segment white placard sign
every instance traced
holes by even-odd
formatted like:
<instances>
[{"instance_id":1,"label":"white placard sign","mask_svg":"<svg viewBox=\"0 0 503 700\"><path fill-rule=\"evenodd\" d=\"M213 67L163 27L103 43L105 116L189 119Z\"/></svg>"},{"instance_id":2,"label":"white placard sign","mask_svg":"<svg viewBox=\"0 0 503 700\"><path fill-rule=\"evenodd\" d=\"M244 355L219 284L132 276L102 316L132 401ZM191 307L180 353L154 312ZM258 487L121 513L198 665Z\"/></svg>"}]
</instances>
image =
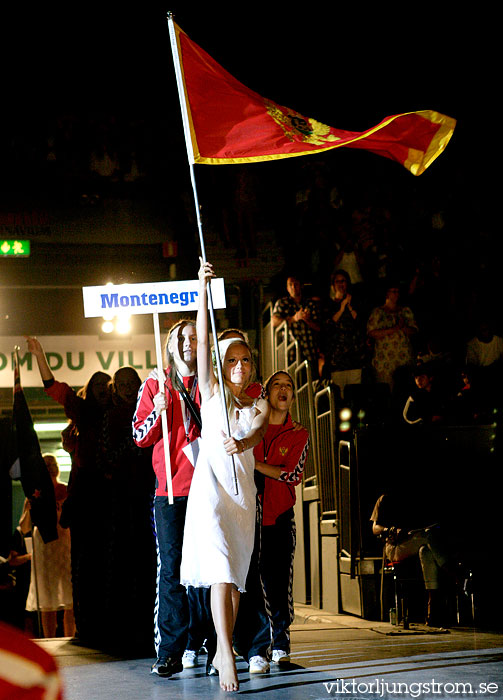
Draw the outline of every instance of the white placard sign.
<instances>
[{"instance_id":1,"label":"white placard sign","mask_svg":"<svg viewBox=\"0 0 503 700\"><path fill-rule=\"evenodd\" d=\"M122 313L132 314L177 313L198 310L199 280L181 281L137 284L111 285L88 287L83 287L84 317L99 317L109 314L118 315ZM226 308L224 278L216 278L211 281L213 308Z\"/></svg>"},{"instance_id":2,"label":"white placard sign","mask_svg":"<svg viewBox=\"0 0 503 700\"><path fill-rule=\"evenodd\" d=\"M184 281L83 287L84 317L102 317L110 314L115 315L126 314L130 315L145 314L152 314L153 318L158 376L163 376L163 371L159 318L159 313L177 313L197 310L199 305L199 280ZM225 291L223 278L218 278L211 281L211 308L225 308ZM164 451L168 503L173 504L173 492L169 449ZM167 415L165 409L161 413L161 424L163 436L167 443L168 434ZM160 382L159 391L164 393L164 383Z\"/></svg>"}]
</instances>

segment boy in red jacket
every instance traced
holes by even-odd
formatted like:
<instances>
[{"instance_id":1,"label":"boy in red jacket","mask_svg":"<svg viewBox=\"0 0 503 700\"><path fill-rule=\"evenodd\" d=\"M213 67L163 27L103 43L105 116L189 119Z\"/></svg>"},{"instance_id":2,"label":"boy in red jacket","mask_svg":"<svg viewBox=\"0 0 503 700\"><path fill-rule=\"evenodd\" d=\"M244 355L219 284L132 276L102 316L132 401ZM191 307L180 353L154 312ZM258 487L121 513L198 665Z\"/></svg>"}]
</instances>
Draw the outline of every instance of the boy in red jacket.
<instances>
[{"instance_id":1,"label":"boy in red jacket","mask_svg":"<svg viewBox=\"0 0 503 700\"><path fill-rule=\"evenodd\" d=\"M294 617L292 592L293 580L293 565L296 536L293 506L296 500L295 488L301 481L309 447L309 435L307 430L294 425L289 412L294 398L294 382L286 371L277 371L269 378L265 386L266 395L271 409L268 429L264 438L255 448L256 470L265 477L262 501L263 520L262 524L260 562L260 572L270 610L273 635L273 646L272 661L276 663L289 663L290 639L289 629ZM250 672L254 665L250 658Z\"/></svg>"}]
</instances>

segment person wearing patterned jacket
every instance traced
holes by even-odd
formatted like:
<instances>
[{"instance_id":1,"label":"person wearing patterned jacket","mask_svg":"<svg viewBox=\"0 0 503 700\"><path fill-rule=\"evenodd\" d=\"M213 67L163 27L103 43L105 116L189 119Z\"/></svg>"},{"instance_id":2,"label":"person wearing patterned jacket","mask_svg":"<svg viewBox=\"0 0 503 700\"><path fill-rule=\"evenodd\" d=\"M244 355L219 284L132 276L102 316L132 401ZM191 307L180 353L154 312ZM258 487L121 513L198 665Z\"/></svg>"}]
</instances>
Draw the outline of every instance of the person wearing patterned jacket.
<instances>
[{"instance_id":1,"label":"person wearing patterned jacket","mask_svg":"<svg viewBox=\"0 0 503 700\"><path fill-rule=\"evenodd\" d=\"M152 463L156 478L156 486L154 502L154 516L157 545L157 589L154 617L155 646L157 658L150 671L165 678L183 670L182 657L187 644L189 621L189 609L186 590L180 583L180 567L187 500L194 470L193 465L187 454L200 436L200 425L197 420L200 398L197 380L197 339L194 321L182 320L173 326L169 333L166 345L168 364L164 393L159 391L159 384L156 373L152 373L140 387L135 414L133 418L133 439L140 448L153 446ZM164 409L167 413L168 437L174 502L169 504L164 452L165 444L162 433L161 413ZM184 393L196 408L196 416L192 413L183 397Z\"/></svg>"},{"instance_id":2,"label":"person wearing patterned jacket","mask_svg":"<svg viewBox=\"0 0 503 700\"><path fill-rule=\"evenodd\" d=\"M280 664L290 662L290 639L289 628L294 618L292 593L293 579L293 565L296 536L293 506L296 500L295 488L301 481L309 447L309 432L304 428L294 424L289 412L294 398L294 382L286 371L277 371L266 381L265 390L271 410L268 429L264 438L254 449L256 461L257 480L263 475L262 511L263 515L261 536L260 571L270 613L273 636L272 661Z\"/></svg>"}]
</instances>

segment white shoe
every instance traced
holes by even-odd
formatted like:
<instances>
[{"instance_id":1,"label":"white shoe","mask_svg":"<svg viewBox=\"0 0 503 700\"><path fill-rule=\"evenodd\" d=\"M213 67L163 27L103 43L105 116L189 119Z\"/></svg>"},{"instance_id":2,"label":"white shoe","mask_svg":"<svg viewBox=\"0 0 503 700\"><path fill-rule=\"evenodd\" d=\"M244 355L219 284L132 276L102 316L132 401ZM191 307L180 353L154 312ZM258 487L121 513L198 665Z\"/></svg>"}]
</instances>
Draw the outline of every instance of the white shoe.
<instances>
[{"instance_id":1,"label":"white shoe","mask_svg":"<svg viewBox=\"0 0 503 700\"><path fill-rule=\"evenodd\" d=\"M252 656L249 661L249 672L256 674L261 674L269 672L270 668L270 664L264 657L260 656Z\"/></svg>"},{"instance_id":2,"label":"white shoe","mask_svg":"<svg viewBox=\"0 0 503 700\"><path fill-rule=\"evenodd\" d=\"M273 650L272 655L272 662L274 663L281 664L285 664L290 663L290 655L286 652L283 650Z\"/></svg>"},{"instance_id":3,"label":"white shoe","mask_svg":"<svg viewBox=\"0 0 503 700\"><path fill-rule=\"evenodd\" d=\"M194 668L198 666L198 657L196 651L188 649L184 651L182 658L182 664L184 669Z\"/></svg>"}]
</instances>

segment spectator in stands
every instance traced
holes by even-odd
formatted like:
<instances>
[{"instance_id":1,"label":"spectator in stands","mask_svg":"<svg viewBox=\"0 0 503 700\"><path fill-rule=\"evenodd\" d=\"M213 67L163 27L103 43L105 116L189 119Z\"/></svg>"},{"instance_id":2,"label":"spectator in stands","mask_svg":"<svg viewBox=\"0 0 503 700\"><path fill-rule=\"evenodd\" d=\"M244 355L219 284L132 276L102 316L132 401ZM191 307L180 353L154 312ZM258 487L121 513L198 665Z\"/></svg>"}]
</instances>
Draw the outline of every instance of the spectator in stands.
<instances>
[{"instance_id":1,"label":"spectator in stands","mask_svg":"<svg viewBox=\"0 0 503 700\"><path fill-rule=\"evenodd\" d=\"M466 364L471 371L473 382L480 393L481 411L489 422L490 413L495 406L501 404L501 382L503 378L503 338L495 334L492 322L486 318L479 322L476 335L468 341L466 353Z\"/></svg>"},{"instance_id":2,"label":"spectator in stands","mask_svg":"<svg viewBox=\"0 0 503 700\"><path fill-rule=\"evenodd\" d=\"M452 571L440 540L439 528L427 521L419 497L414 500L408 488L406 494L398 488L382 494L378 499L370 516L373 534L384 540L384 555L388 561L398 563L410 557L419 555L425 586L428 593L428 602L426 624L436 626L439 622L439 594L441 570ZM419 529L410 529L419 525Z\"/></svg>"},{"instance_id":3,"label":"spectator in stands","mask_svg":"<svg viewBox=\"0 0 503 700\"><path fill-rule=\"evenodd\" d=\"M416 360L417 365L425 365L434 371L436 388L444 392L445 397L453 395L458 387L458 359L459 353L462 348L462 344L458 344L458 348L455 341L448 335L439 331L423 336L423 342L417 351Z\"/></svg>"},{"instance_id":4,"label":"spectator in stands","mask_svg":"<svg viewBox=\"0 0 503 700\"><path fill-rule=\"evenodd\" d=\"M411 366L414 359L414 352L411 340L418 330L411 308L399 305L400 295L400 288L394 284L388 284L386 290L386 296L384 305L376 308L372 311L367 323L367 333L373 344L372 363L377 381L387 383L393 388L397 368Z\"/></svg>"},{"instance_id":5,"label":"spectator in stands","mask_svg":"<svg viewBox=\"0 0 503 700\"><path fill-rule=\"evenodd\" d=\"M449 405L450 418L452 423L456 425L470 425L479 422L481 407L481 402L478 390L476 384L474 385L471 368L465 368L460 370L458 375L454 393Z\"/></svg>"},{"instance_id":6,"label":"spectator in stands","mask_svg":"<svg viewBox=\"0 0 503 700\"><path fill-rule=\"evenodd\" d=\"M440 332L435 332L426 335L420 349L418 349L417 356L418 363L434 363L439 366L451 366L453 359L451 350L447 347L445 335Z\"/></svg>"},{"instance_id":7,"label":"spectator in stands","mask_svg":"<svg viewBox=\"0 0 503 700\"><path fill-rule=\"evenodd\" d=\"M343 270L336 270L331 277L331 284L333 292L333 299L329 301L324 313L325 322L323 328L323 334L324 376L330 377L332 382L340 387L343 397L345 384L361 384L362 368L365 361L366 349L361 316L358 305L354 303L351 291L351 282L348 273Z\"/></svg>"},{"instance_id":8,"label":"spectator in stands","mask_svg":"<svg viewBox=\"0 0 503 700\"><path fill-rule=\"evenodd\" d=\"M339 238L341 247L334 260L334 269L343 269L348 275L352 285L358 289L362 288L363 282L363 257L358 244L354 237L341 225L339 232Z\"/></svg>"},{"instance_id":9,"label":"spectator in stands","mask_svg":"<svg viewBox=\"0 0 503 700\"><path fill-rule=\"evenodd\" d=\"M319 343L320 325L318 303L313 299L304 298L300 281L296 276L288 276L286 285L288 294L277 300L273 309L272 324L275 329L285 320L294 337L298 341L300 353L303 359L308 360L313 372L313 377L318 377L318 363L320 354Z\"/></svg>"},{"instance_id":10,"label":"spectator in stands","mask_svg":"<svg viewBox=\"0 0 503 700\"><path fill-rule=\"evenodd\" d=\"M374 213L373 222L375 231L372 244L365 249L365 278L366 286L372 294L379 289L378 285L388 279L400 279L406 268L406 251L401 237L397 234L395 226L396 222L391 216L390 210L378 208Z\"/></svg>"},{"instance_id":11,"label":"spectator in stands","mask_svg":"<svg viewBox=\"0 0 503 700\"><path fill-rule=\"evenodd\" d=\"M494 334L493 325L490 320L484 319L479 322L476 335L468 341L467 345L466 360L467 365L480 368L491 368L501 367L503 360L503 338Z\"/></svg>"},{"instance_id":12,"label":"spectator in stands","mask_svg":"<svg viewBox=\"0 0 503 700\"><path fill-rule=\"evenodd\" d=\"M420 364L414 370L414 378L415 386L408 398L403 411L404 420L411 425L418 424L427 425L443 423L446 418L446 401L441 389L437 386L435 374L433 367L428 365Z\"/></svg>"}]
</instances>

